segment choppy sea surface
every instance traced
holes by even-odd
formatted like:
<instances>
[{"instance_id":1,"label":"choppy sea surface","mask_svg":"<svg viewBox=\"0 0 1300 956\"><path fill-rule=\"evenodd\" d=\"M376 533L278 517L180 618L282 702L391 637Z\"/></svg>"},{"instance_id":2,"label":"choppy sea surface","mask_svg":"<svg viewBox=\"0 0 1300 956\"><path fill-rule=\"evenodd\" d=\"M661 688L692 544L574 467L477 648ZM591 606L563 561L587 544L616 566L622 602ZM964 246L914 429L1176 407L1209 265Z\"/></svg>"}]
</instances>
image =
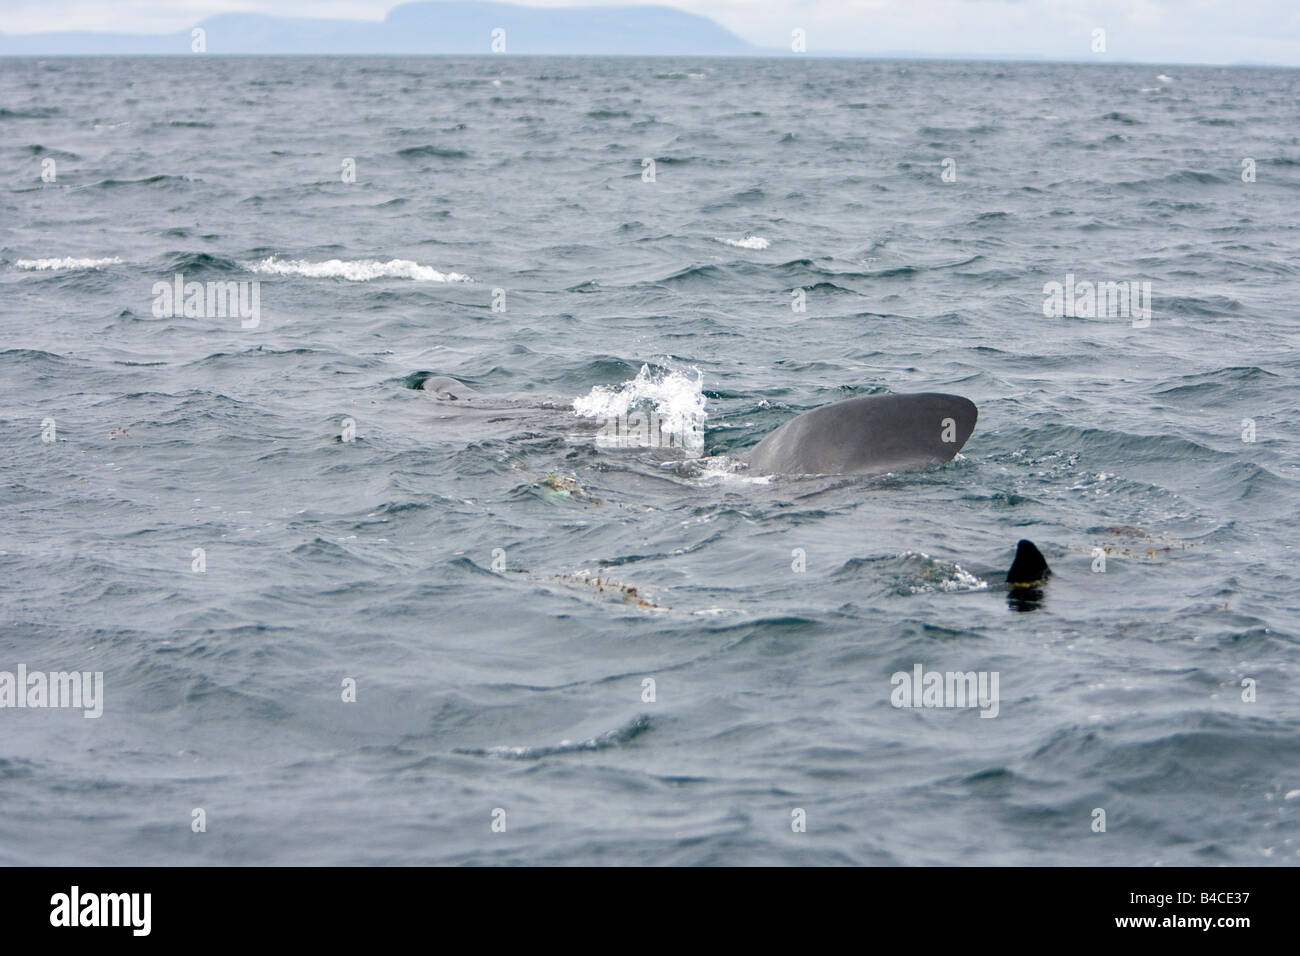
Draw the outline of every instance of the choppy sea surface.
<instances>
[{"instance_id":1,"label":"choppy sea surface","mask_svg":"<svg viewBox=\"0 0 1300 956\"><path fill-rule=\"evenodd\" d=\"M1297 291L1300 268L1300 74L1291 70L888 61L521 58L285 59L0 59L0 670L103 672L102 717L67 708L0 708L0 860L7 864L1296 864L1300 859ZM975 435L950 465L884 477L758 477L745 471L742 449L798 412L855 395L932 390L965 394L981 408ZM997 674L996 718L975 707L894 707L895 674L922 671ZM1043 314L1049 282L1150 282L1150 318ZM592 427L619 412L704 421L704 451L611 447ZM258 321L158 307L177 273L187 282L260 282ZM1020 537L1037 541L1056 572L1036 604L1015 601L998 585ZM458 377L488 398L457 404L414 387L429 373Z\"/></svg>"}]
</instances>

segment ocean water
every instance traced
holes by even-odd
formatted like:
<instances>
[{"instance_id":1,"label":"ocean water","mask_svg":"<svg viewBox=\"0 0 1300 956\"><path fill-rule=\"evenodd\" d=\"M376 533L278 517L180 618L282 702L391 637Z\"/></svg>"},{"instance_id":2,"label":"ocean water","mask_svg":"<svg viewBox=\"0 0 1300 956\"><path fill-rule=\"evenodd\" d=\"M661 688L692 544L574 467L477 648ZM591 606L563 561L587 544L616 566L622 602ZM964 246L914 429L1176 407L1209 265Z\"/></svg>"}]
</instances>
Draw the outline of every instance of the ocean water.
<instances>
[{"instance_id":1,"label":"ocean water","mask_svg":"<svg viewBox=\"0 0 1300 956\"><path fill-rule=\"evenodd\" d=\"M543 58L237 59L0 59L0 670L103 672L102 717L73 708L0 708L0 860L7 864L1289 864L1300 862L1297 298L1300 261L1300 74L1290 70L936 62ZM950 465L875 478L751 476L742 449L798 412L854 395L929 390L968 395L981 409L975 435ZM896 708L896 673L996 674L995 706ZM188 282L259 282L256 317L183 313L157 304L178 273ZM1144 314L1045 315L1051 283L1136 282ZM703 448L617 448L596 427L616 413L656 415L678 439L702 422ZM997 584L1022 536L1039 544L1056 571L1037 602L1016 602ZM415 388L428 373L458 377L485 397L456 403Z\"/></svg>"}]
</instances>

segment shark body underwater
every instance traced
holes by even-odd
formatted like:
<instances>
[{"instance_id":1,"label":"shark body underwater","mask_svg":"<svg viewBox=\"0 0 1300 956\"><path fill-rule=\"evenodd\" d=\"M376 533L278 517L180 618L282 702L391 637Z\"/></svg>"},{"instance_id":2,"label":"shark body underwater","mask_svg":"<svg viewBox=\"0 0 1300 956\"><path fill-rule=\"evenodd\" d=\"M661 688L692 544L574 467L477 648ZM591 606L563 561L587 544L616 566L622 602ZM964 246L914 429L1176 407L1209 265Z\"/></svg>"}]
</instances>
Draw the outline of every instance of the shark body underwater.
<instances>
[{"instance_id":1,"label":"shark body underwater","mask_svg":"<svg viewBox=\"0 0 1300 956\"><path fill-rule=\"evenodd\" d=\"M849 399L804 412L767 434L743 456L753 474L763 475L875 475L939 465L953 459L973 433L979 415L976 405L964 397L941 393L877 394ZM1023 610L1036 604L1052 571L1034 543L1021 539L1006 578L1011 604ZM429 375L416 386L442 402L458 402L470 405L489 397L450 377Z\"/></svg>"}]
</instances>

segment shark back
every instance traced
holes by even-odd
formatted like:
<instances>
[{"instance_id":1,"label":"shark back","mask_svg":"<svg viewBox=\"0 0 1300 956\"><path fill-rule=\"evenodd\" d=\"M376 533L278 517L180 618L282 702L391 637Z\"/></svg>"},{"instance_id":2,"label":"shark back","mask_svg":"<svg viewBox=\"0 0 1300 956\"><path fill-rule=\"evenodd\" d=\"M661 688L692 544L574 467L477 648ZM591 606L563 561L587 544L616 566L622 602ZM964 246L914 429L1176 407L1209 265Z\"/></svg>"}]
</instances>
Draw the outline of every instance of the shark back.
<instances>
[{"instance_id":1,"label":"shark back","mask_svg":"<svg viewBox=\"0 0 1300 956\"><path fill-rule=\"evenodd\" d=\"M938 393L874 395L846 400L803 413L764 437L748 454L751 471L766 474L876 474L942 463L952 459L973 433L978 415L976 405L963 397Z\"/></svg>"}]
</instances>

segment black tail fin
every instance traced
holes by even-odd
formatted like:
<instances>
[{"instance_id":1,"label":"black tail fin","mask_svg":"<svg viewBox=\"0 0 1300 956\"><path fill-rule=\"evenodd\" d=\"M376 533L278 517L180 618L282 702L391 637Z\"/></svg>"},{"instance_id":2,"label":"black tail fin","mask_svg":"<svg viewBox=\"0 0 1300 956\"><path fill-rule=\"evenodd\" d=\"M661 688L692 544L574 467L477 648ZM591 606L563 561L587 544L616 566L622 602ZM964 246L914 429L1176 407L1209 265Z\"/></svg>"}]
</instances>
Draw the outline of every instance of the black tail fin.
<instances>
[{"instance_id":1,"label":"black tail fin","mask_svg":"<svg viewBox=\"0 0 1300 956\"><path fill-rule=\"evenodd\" d=\"M1043 556L1035 545L1028 540L1022 539L1018 544L1016 555L1006 579L1013 587L1035 587L1041 585L1052 573Z\"/></svg>"}]
</instances>

